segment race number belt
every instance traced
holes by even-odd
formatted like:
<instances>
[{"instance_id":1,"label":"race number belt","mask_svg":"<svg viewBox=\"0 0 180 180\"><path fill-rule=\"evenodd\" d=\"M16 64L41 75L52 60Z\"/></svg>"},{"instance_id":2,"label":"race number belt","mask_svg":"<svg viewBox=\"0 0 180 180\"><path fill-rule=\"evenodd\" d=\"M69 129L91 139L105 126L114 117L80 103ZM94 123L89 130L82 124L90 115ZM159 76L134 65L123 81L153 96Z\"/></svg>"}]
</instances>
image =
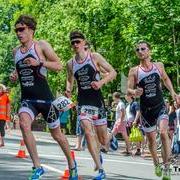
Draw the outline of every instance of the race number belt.
<instances>
[{"instance_id":1,"label":"race number belt","mask_svg":"<svg viewBox=\"0 0 180 180\"><path fill-rule=\"evenodd\" d=\"M81 108L80 114L81 118L85 118L94 120L98 119L98 108L93 106L89 106L83 105Z\"/></svg>"},{"instance_id":2,"label":"race number belt","mask_svg":"<svg viewBox=\"0 0 180 180\"><path fill-rule=\"evenodd\" d=\"M52 102L53 106L54 105L58 111L66 111L75 106L74 105L74 104L71 100L64 96L61 96L59 97Z\"/></svg>"}]
</instances>

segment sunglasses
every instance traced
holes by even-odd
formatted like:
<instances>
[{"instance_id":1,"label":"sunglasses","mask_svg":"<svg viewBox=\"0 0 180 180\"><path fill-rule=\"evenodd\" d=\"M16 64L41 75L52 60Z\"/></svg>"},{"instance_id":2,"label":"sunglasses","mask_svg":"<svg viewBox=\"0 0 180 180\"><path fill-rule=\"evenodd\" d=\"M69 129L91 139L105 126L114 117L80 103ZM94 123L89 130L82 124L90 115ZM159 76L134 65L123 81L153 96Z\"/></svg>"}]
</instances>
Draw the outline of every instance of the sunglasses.
<instances>
[{"instance_id":1,"label":"sunglasses","mask_svg":"<svg viewBox=\"0 0 180 180\"><path fill-rule=\"evenodd\" d=\"M73 45L81 43L81 41L79 40L74 40L76 41L71 41L71 45Z\"/></svg>"},{"instance_id":2,"label":"sunglasses","mask_svg":"<svg viewBox=\"0 0 180 180\"><path fill-rule=\"evenodd\" d=\"M144 47L140 48L137 48L136 51L139 52L140 50L143 51L147 50L147 48L142 48Z\"/></svg>"},{"instance_id":3,"label":"sunglasses","mask_svg":"<svg viewBox=\"0 0 180 180\"><path fill-rule=\"evenodd\" d=\"M22 32L27 28L25 27L18 27L20 28L16 28L15 30L16 34L18 32Z\"/></svg>"}]
</instances>

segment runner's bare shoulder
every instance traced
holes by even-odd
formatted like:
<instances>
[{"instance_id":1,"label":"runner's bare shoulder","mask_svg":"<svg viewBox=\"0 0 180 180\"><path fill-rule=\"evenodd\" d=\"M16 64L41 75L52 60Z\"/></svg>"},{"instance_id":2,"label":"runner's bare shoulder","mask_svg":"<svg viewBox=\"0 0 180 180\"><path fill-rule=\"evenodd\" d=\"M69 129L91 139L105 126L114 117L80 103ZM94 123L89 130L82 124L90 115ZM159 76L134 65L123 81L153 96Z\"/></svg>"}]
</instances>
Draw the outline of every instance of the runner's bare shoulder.
<instances>
[{"instance_id":1,"label":"runner's bare shoulder","mask_svg":"<svg viewBox=\"0 0 180 180\"><path fill-rule=\"evenodd\" d=\"M34 41L37 45L38 44L39 47L41 47L41 49L45 49L43 48L51 45L45 40L36 40Z\"/></svg>"},{"instance_id":2,"label":"runner's bare shoulder","mask_svg":"<svg viewBox=\"0 0 180 180\"><path fill-rule=\"evenodd\" d=\"M163 68L164 66L162 62L155 62L154 64L159 68Z\"/></svg>"},{"instance_id":3,"label":"runner's bare shoulder","mask_svg":"<svg viewBox=\"0 0 180 180\"><path fill-rule=\"evenodd\" d=\"M97 62L103 59L104 59L102 55L96 52L92 52L91 55L93 60Z\"/></svg>"},{"instance_id":4,"label":"runner's bare shoulder","mask_svg":"<svg viewBox=\"0 0 180 180\"><path fill-rule=\"evenodd\" d=\"M136 67L132 67L129 71L129 75L134 75L136 77L138 69L138 66L134 66Z\"/></svg>"},{"instance_id":5,"label":"runner's bare shoulder","mask_svg":"<svg viewBox=\"0 0 180 180\"><path fill-rule=\"evenodd\" d=\"M12 53L13 51L13 55L14 57L17 51L20 47L20 46L21 45L17 46L14 48L13 47Z\"/></svg>"},{"instance_id":6,"label":"runner's bare shoulder","mask_svg":"<svg viewBox=\"0 0 180 180\"><path fill-rule=\"evenodd\" d=\"M72 70L73 64L73 58L69 59L66 65L67 68L71 70Z\"/></svg>"},{"instance_id":7,"label":"runner's bare shoulder","mask_svg":"<svg viewBox=\"0 0 180 180\"><path fill-rule=\"evenodd\" d=\"M161 72L164 72L164 64L161 62L156 62L154 63L158 69L160 73L160 74L164 74Z\"/></svg>"}]
</instances>

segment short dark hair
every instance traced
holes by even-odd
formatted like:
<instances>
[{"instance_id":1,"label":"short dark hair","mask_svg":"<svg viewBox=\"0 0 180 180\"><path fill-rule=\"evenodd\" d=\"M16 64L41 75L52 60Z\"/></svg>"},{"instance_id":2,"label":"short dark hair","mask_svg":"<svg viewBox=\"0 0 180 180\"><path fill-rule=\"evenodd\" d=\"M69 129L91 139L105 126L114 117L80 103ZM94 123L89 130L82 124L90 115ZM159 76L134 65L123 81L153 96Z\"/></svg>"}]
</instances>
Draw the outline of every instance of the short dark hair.
<instances>
[{"instance_id":1,"label":"short dark hair","mask_svg":"<svg viewBox=\"0 0 180 180\"><path fill-rule=\"evenodd\" d=\"M121 95L119 92L114 92L113 95L113 97L120 99Z\"/></svg>"},{"instance_id":2,"label":"short dark hair","mask_svg":"<svg viewBox=\"0 0 180 180\"><path fill-rule=\"evenodd\" d=\"M72 40L78 38L83 39L84 41L85 37L86 36L82 35L84 34L79 31L72 31L69 36L70 40Z\"/></svg>"},{"instance_id":3,"label":"short dark hair","mask_svg":"<svg viewBox=\"0 0 180 180\"><path fill-rule=\"evenodd\" d=\"M146 44L149 50L150 48L151 50L151 46L149 42L142 40L138 41L138 43L136 45L136 46L140 44Z\"/></svg>"},{"instance_id":4,"label":"short dark hair","mask_svg":"<svg viewBox=\"0 0 180 180\"><path fill-rule=\"evenodd\" d=\"M20 15L18 19L16 20L15 25L16 26L18 24L25 24L26 25L31 29L35 31L36 29L37 22L36 21L32 16L28 15Z\"/></svg>"}]
</instances>

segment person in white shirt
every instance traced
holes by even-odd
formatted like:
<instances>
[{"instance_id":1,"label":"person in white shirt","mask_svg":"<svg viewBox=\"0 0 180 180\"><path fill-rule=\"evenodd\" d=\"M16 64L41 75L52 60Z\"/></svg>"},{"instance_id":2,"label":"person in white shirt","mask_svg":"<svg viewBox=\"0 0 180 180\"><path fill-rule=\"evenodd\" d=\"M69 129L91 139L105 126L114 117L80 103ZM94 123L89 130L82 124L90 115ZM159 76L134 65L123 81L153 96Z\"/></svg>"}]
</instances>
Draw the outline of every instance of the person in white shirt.
<instances>
[{"instance_id":1,"label":"person in white shirt","mask_svg":"<svg viewBox=\"0 0 180 180\"><path fill-rule=\"evenodd\" d=\"M113 133L110 135L114 136L112 135L116 136L119 133L121 133L123 138L124 138L126 145L126 152L125 150L126 155L130 155L131 154L130 149L130 144L129 139L127 134L126 125L126 116L125 105L121 99L120 98L120 93L116 92L114 93L113 94L113 99L116 104L117 102L116 113L116 120L111 133Z\"/></svg>"}]
</instances>

